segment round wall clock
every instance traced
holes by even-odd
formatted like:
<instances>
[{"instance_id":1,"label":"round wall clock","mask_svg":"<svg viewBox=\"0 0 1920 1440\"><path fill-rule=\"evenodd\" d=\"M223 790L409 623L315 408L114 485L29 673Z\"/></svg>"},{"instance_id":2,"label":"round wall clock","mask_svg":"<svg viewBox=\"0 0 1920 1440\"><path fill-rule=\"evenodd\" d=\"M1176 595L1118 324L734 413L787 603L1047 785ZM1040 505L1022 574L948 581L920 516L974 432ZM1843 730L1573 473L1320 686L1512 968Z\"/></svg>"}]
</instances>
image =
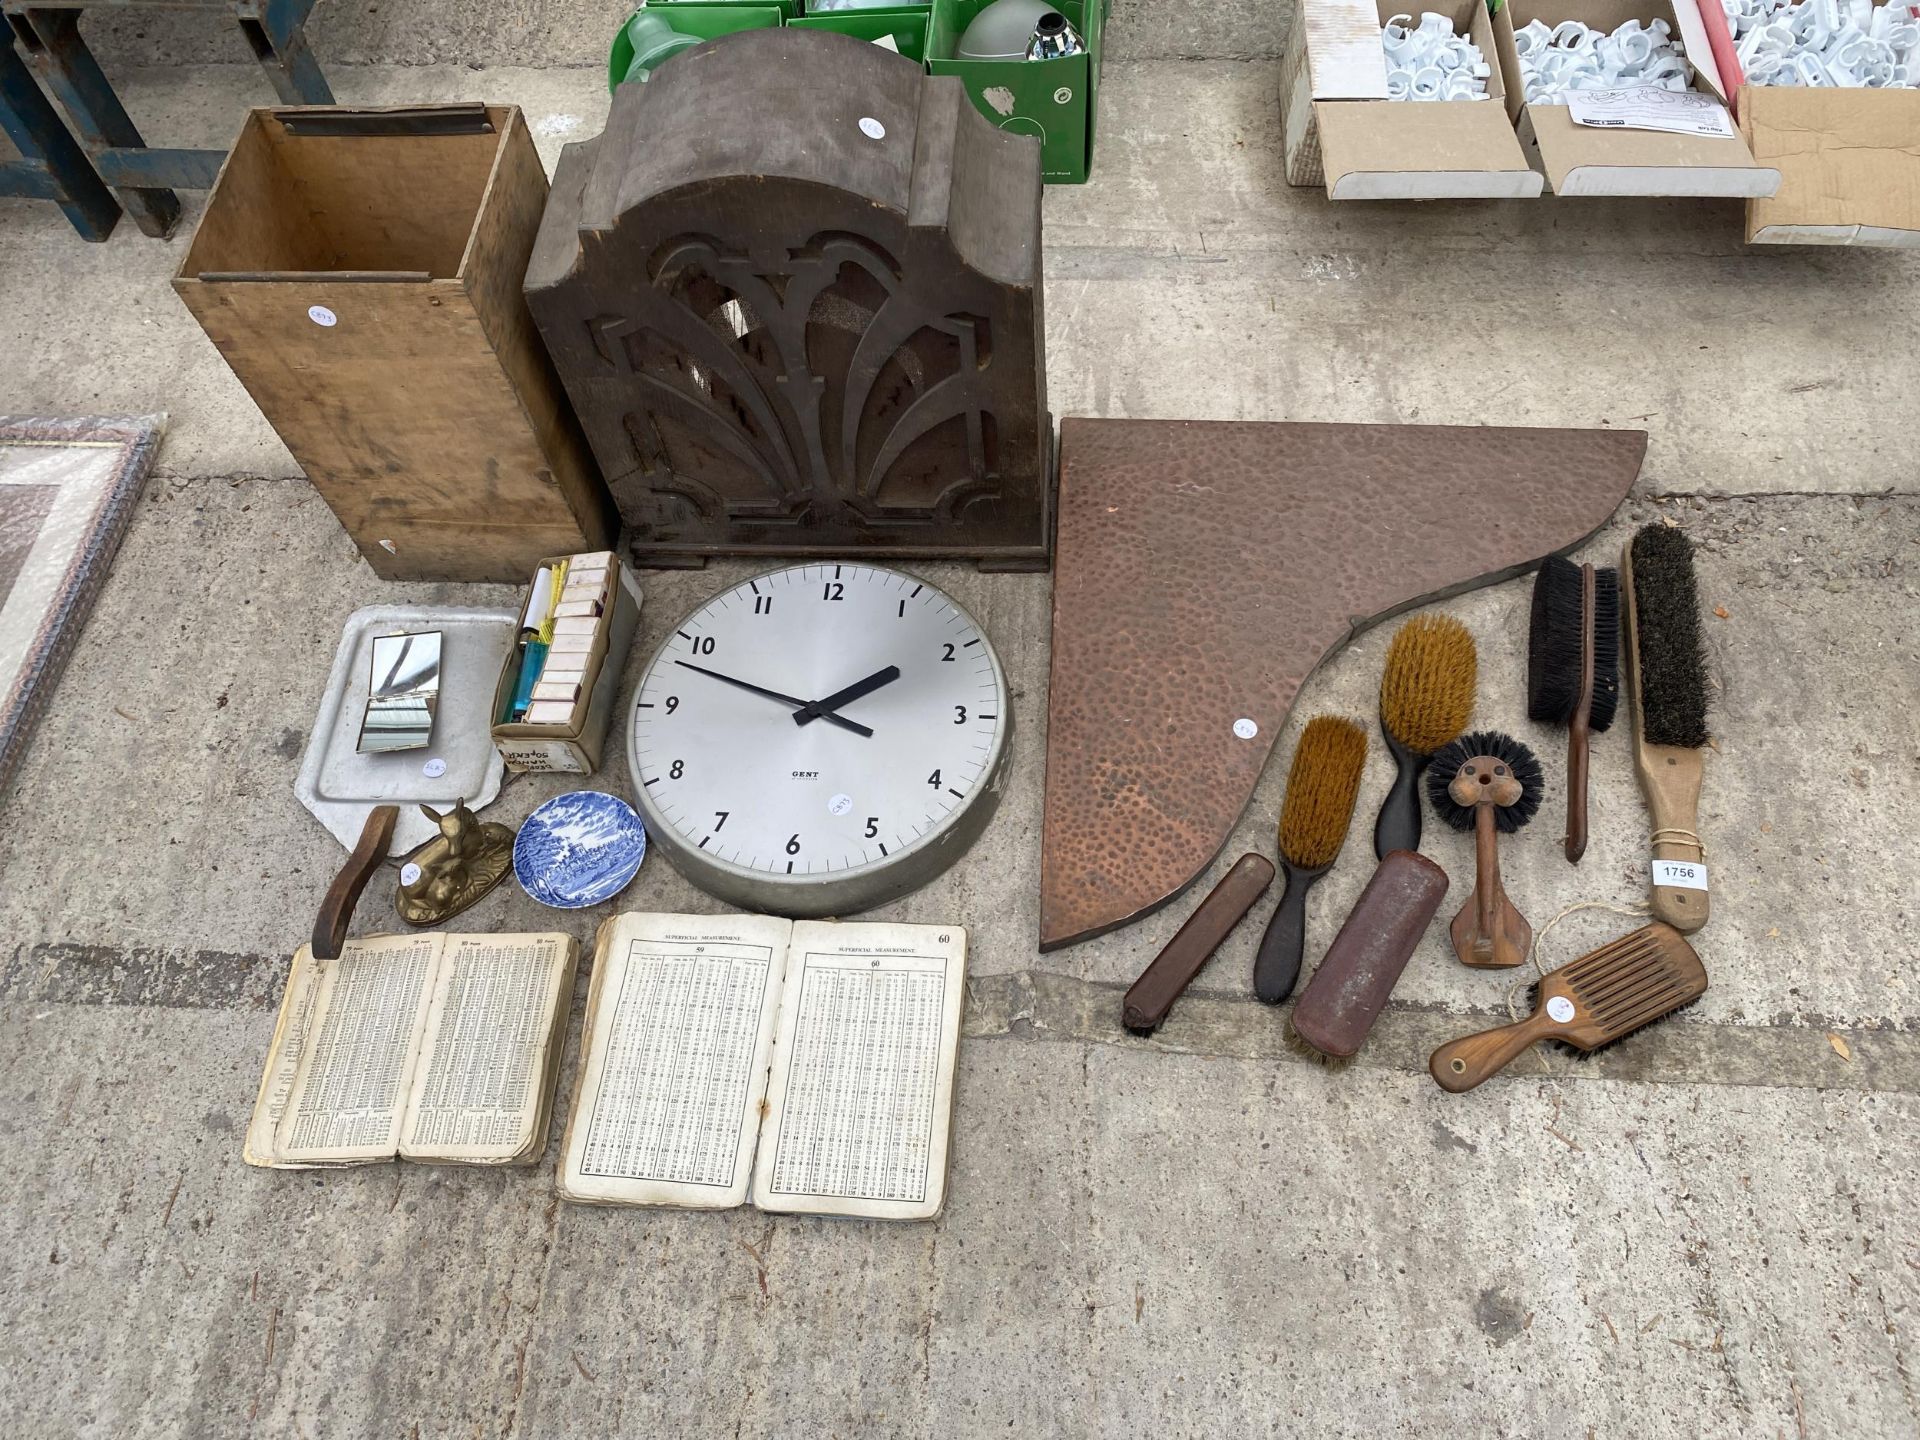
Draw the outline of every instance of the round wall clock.
<instances>
[{"instance_id":1,"label":"round wall clock","mask_svg":"<svg viewBox=\"0 0 1920 1440\"><path fill-rule=\"evenodd\" d=\"M629 760L640 809L653 844L700 889L743 907L790 916L838 915L870 908L921 886L948 868L983 830L998 802L1013 720L1001 663L979 625L949 595L911 575L868 565L826 563L790 567L757 576L703 604L679 623L645 668L630 729Z\"/></svg>"}]
</instances>

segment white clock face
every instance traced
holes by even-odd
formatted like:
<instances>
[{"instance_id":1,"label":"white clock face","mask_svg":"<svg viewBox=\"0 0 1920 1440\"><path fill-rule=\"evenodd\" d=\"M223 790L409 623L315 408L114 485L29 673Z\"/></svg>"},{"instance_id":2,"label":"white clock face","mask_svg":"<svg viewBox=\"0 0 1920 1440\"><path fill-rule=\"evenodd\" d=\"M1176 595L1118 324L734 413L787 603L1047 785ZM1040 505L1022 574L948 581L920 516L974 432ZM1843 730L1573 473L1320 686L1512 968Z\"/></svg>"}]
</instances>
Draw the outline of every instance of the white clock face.
<instances>
[{"instance_id":1,"label":"white clock face","mask_svg":"<svg viewBox=\"0 0 1920 1440\"><path fill-rule=\"evenodd\" d=\"M913 888L950 864L964 846L938 843L985 822L1011 722L1000 664L974 620L943 592L911 575L866 564L808 564L760 575L711 600L679 624L647 667L636 700L629 750L635 785L650 832L691 880L719 896L786 913L840 913Z\"/></svg>"}]
</instances>

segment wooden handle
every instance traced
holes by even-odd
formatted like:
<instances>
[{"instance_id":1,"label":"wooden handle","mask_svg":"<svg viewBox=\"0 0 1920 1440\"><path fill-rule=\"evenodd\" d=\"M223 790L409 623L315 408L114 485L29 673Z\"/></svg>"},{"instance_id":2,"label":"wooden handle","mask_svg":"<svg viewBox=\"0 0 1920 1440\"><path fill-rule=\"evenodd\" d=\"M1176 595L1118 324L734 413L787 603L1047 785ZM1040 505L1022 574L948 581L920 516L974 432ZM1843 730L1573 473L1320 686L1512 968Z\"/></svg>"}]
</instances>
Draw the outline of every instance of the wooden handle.
<instances>
[{"instance_id":1,"label":"wooden handle","mask_svg":"<svg viewBox=\"0 0 1920 1440\"><path fill-rule=\"evenodd\" d=\"M1588 791L1590 730L1587 706L1583 706L1575 718L1569 732L1568 763L1568 806L1565 854L1568 861L1577 864L1583 857L1588 841Z\"/></svg>"},{"instance_id":2,"label":"wooden handle","mask_svg":"<svg viewBox=\"0 0 1920 1440\"><path fill-rule=\"evenodd\" d=\"M1162 1023L1177 998L1271 882L1275 873L1274 866L1261 855L1249 853L1236 862L1123 996L1123 1024L1131 1033L1148 1035Z\"/></svg>"},{"instance_id":3,"label":"wooden handle","mask_svg":"<svg viewBox=\"0 0 1920 1440\"><path fill-rule=\"evenodd\" d=\"M1513 968L1525 963L1532 940L1531 927L1506 895L1499 874L1496 823L1492 803L1483 803L1476 807L1476 881L1474 890L1455 917L1449 931L1457 956L1463 964L1477 968Z\"/></svg>"},{"instance_id":4,"label":"wooden handle","mask_svg":"<svg viewBox=\"0 0 1920 1440\"><path fill-rule=\"evenodd\" d=\"M1422 813L1419 781L1426 762L1399 744L1388 730L1386 736L1387 747L1396 762L1396 773L1378 816L1374 839L1376 858L1382 860L1396 850L1419 851L1422 831Z\"/></svg>"},{"instance_id":5,"label":"wooden handle","mask_svg":"<svg viewBox=\"0 0 1920 1440\"><path fill-rule=\"evenodd\" d=\"M1509 1063L1522 1051L1557 1028L1554 1022L1543 1014L1538 1013L1514 1024L1466 1036L1441 1046L1430 1057L1429 1070L1436 1083L1451 1093L1460 1093L1474 1088Z\"/></svg>"},{"instance_id":6,"label":"wooden handle","mask_svg":"<svg viewBox=\"0 0 1920 1440\"><path fill-rule=\"evenodd\" d=\"M1253 980L1256 997L1265 1004L1278 1005L1290 997L1298 981L1304 948L1306 895L1313 884L1325 873L1325 869L1303 870L1286 863L1283 858L1285 889L1281 900L1269 922L1255 957Z\"/></svg>"},{"instance_id":7,"label":"wooden handle","mask_svg":"<svg viewBox=\"0 0 1920 1440\"><path fill-rule=\"evenodd\" d=\"M1582 565L1582 598L1581 679L1578 699L1569 732L1568 771L1568 812L1565 854L1569 863L1578 863L1584 854L1588 839L1588 767L1591 727L1591 713L1595 687L1595 573L1592 564Z\"/></svg>"},{"instance_id":8,"label":"wooden handle","mask_svg":"<svg viewBox=\"0 0 1920 1440\"><path fill-rule=\"evenodd\" d=\"M1654 835L1697 835L1699 800L1704 767L1702 750L1689 748L1642 745L1639 754L1642 785ZM1707 923L1710 913L1709 894L1704 890L1654 885L1650 892L1651 917L1667 924L1683 934L1695 933ZM1703 847L1686 839L1657 839L1651 849L1653 858L1703 861Z\"/></svg>"},{"instance_id":9,"label":"wooden handle","mask_svg":"<svg viewBox=\"0 0 1920 1440\"><path fill-rule=\"evenodd\" d=\"M357 901L372 877L385 859L399 813L398 806L382 805L370 810L358 841L345 864L326 892L312 931L311 953L317 959L338 958Z\"/></svg>"},{"instance_id":10,"label":"wooden handle","mask_svg":"<svg viewBox=\"0 0 1920 1440\"><path fill-rule=\"evenodd\" d=\"M1490 951L1496 929L1502 890L1498 860L1497 827L1493 805L1483 802L1476 809L1475 858L1476 867L1475 920L1481 941L1474 946L1476 953L1484 946Z\"/></svg>"}]
</instances>

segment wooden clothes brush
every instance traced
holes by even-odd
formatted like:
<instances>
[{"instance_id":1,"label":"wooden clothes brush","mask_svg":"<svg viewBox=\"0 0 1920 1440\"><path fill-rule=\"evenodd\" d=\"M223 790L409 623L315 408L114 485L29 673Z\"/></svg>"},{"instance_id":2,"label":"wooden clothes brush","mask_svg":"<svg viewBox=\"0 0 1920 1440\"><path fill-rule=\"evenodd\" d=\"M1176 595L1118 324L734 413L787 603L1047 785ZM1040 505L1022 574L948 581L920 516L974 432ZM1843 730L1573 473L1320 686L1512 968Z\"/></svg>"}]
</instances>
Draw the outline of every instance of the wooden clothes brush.
<instances>
[{"instance_id":1,"label":"wooden clothes brush","mask_svg":"<svg viewBox=\"0 0 1920 1440\"><path fill-rule=\"evenodd\" d=\"M1708 743L1706 674L1692 545L1679 530L1655 523L1639 530L1626 547L1622 572L1626 602L1628 675L1637 771L1652 825L1651 915L1683 933L1693 933L1707 924L1710 910L1703 845L1697 832L1704 749Z\"/></svg>"},{"instance_id":2,"label":"wooden clothes brush","mask_svg":"<svg viewBox=\"0 0 1920 1440\"><path fill-rule=\"evenodd\" d=\"M1525 962L1531 946L1532 928L1504 893L1498 863L1497 834L1517 831L1532 819L1542 802L1543 776L1537 760L1526 746L1503 733L1487 731L1464 735L1435 755L1427 779L1429 797L1442 819L1455 829L1476 833L1476 881L1474 890L1451 923L1450 934L1457 957L1466 965L1482 968L1513 968Z\"/></svg>"},{"instance_id":3,"label":"wooden clothes brush","mask_svg":"<svg viewBox=\"0 0 1920 1440\"><path fill-rule=\"evenodd\" d=\"M1429 1071L1439 1086L1455 1094L1477 1086L1538 1040L1559 1041L1580 1054L1589 1054L1693 1003L1708 989L1708 977L1695 951L1675 928L1655 922L1599 948L1544 976L1534 991L1534 1013L1523 1021L1457 1039L1438 1048L1430 1058Z\"/></svg>"},{"instance_id":4,"label":"wooden clothes brush","mask_svg":"<svg viewBox=\"0 0 1920 1440\"><path fill-rule=\"evenodd\" d=\"M1398 769L1375 826L1374 845L1377 860L1398 849L1417 851L1422 837L1418 779L1433 755L1461 734L1472 715L1477 679L1477 652L1472 636L1463 625L1447 616L1424 615L1402 624L1390 643L1380 685L1380 719L1388 748Z\"/></svg>"},{"instance_id":5,"label":"wooden clothes brush","mask_svg":"<svg viewBox=\"0 0 1920 1440\"><path fill-rule=\"evenodd\" d=\"M1333 866L1349 829L1367 749L1366 733L1361 725L1343 717L1319 715L1305 725L1292 760L1278 830L1278 848L1285 890L1261 941L1254 964L1254 993L1263 1002L1277 1005L1293 993L1303 954L1306 892Z\"/></svg>"},{"instance_id":6,"label":"wooden clothes brush","mask_svg":"<svg viewBox=\"0 0 1920 1440\"><path fill-rule=\"evenodd\" d=\"M1619 579L1617 571L1578 565L1556 555L1543 563L1536 577L1531 606L1528 659L1528 716L1532 720L1568 728L1566 858L1577 864L1586 850L1588 835L1588 783L1590 735L1606 732L1616 718L1619 689Z\"/></svg>"}]
</instances>

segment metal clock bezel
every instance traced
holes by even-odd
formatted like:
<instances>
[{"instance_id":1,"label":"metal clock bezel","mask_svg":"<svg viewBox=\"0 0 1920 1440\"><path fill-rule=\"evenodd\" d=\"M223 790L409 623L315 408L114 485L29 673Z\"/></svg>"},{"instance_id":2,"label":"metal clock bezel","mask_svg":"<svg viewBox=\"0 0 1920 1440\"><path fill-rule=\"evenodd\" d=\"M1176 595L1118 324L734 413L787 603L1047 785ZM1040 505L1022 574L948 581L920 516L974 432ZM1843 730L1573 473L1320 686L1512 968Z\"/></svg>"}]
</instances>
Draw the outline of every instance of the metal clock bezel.
<instances>
[{"instance_id":1,"label":"metal clock bezel","mask_svg":"<svg viewBox=\"0 0 1920 1440\"><path fill-rule=\"evenodd\" d=\"M674 634L730 592L766 577L836 561L799 560L742 578L682 612L647 659L629 705L626 748L630 788L647 831L649 846L664 856L678 873L705 893L747 910L794 918L819 918L851 914L874 908L926 886L953 866L981 835L997 811L1004 790L1015 722L1014 702L996 646L973 612L939 585L913 572L863 560L838 561L866 570L905 577L941 596L980 637L991 665L1002 719L982 769L982 778L940 826L884 858L848 870L812 875L785 875L744 866L709 853L673 828L644 784L638 752L637 706L649 680L667 654Z\"/></svg>"}]
</instances>

